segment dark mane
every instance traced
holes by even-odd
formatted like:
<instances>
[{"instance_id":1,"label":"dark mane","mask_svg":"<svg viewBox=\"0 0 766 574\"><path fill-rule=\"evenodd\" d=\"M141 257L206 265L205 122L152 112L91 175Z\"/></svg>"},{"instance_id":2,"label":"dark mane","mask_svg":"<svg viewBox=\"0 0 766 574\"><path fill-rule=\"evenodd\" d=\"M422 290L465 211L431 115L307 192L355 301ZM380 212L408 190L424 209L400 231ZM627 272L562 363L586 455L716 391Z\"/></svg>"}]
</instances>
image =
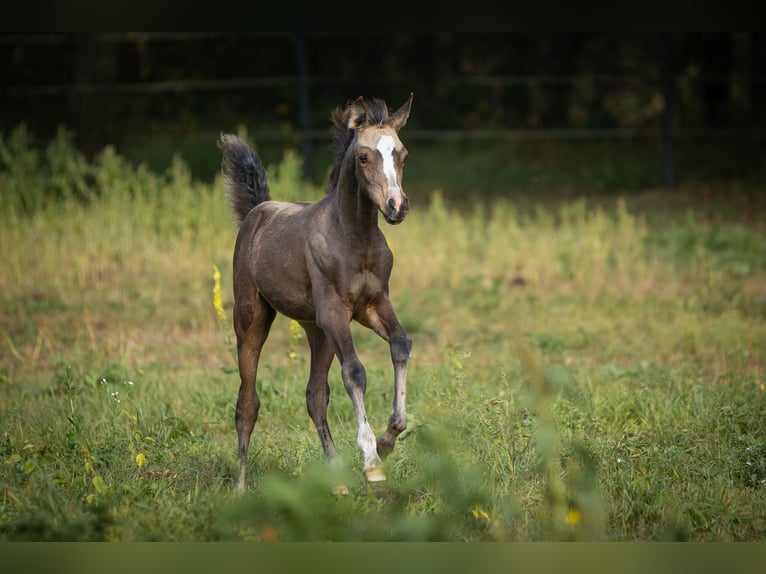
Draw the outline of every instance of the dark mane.
<instances>
[{"instance_id":1,"label":"dark mane","mask_svg":"<svg viewBox=\"0 0 766 574\"><path fill-rule=\"evenodd\" d=\"M375 125L382 126L389 119L389 112L386 103L380 99L375 98L370 102L364 101L364 106L368 125Z\"/></svg>"},{"instance_id":2,"label":"dark mane","mask_svg":"<svg viewBox=\"0 0 766 574\"><path fill-rule=\"evenodd\" d=\"M345 107L338 107L331 113L332 126L331 130L335 160L325 191L326 195L331 193L337 182L341 165L349 146L355 137L355 131L348 128L349 117L358 117L358 127L365 125L374 125L381 126L385 124L389 117L389 112L385 101L374 97L371 101L361 100L350 101Z\"/></svg>"}]
</instances>

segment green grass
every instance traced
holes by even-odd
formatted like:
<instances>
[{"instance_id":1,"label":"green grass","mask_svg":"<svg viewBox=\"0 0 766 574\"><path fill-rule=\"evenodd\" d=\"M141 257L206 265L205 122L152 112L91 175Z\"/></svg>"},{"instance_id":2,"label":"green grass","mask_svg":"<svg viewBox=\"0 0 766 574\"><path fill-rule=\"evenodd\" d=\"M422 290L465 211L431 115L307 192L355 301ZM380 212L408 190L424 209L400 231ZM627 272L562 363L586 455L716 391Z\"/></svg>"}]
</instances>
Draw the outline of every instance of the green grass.
<instances>
[{"instance_id":1,"label":"green grass","mask_svg":"<svg viewBox=\"0 0 766 574\"><path fill-rule=\"evenodd\" d=\"M231 316L231 259L235 230L219 182L197 182L179 158L163 173L133 167L109 150L87 163L62 140L36 155L20 140L4 140L0 180L0 540L510 540L761 540L766 532L766 400L763 360L766 347L766 248L762 202L748 203L748 194L688 187L671 197L655 191L550 201L495 199L468 207L436 191L418 200L404 225L384 228L396 256L391 292L400 318L415 340L409 382L410 426L385 464L388 481L372 486L363 481L353 410L333 365L330 423L345 463L336 475L327 469L303 399L309 359L304 339L294 341L287 319L278 318L264 352L258 385L262 406L251 449L249 494L240 501L232 493L237 466L233 418L238 382L229 344L212 304L214 265L221 269L224 310ZM388 349L376 336L355 325L354 333L368 376L367 408L374 430L383 430L391 406L392 374ZM320 191L301 185L295 156L270 169L274 198L316 198ZM333 497L330 486L342 477L350 486L350 496Z\"/></svg>"}]
</instances>

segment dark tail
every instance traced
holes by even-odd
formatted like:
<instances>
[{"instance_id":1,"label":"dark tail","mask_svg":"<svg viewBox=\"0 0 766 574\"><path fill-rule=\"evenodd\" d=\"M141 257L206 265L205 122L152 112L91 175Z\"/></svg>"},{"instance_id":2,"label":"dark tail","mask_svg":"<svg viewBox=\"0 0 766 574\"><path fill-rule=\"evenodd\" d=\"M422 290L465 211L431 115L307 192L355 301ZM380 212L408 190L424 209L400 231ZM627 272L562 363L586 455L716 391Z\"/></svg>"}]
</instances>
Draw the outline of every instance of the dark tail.
<instances>
[{"instance_id":1,"label":"dark tail","mask_svg":"<svg viewBox=\"0 0 766 574\"><path fill-rule=\"evenodd\" d=\"M270 199L266 173L263 165L256 153L239 137L229 134L221 134L218 144L223 154L221 167L227 192L227 199L240 224L254 206Z\"/></svg>"}]
</instances>

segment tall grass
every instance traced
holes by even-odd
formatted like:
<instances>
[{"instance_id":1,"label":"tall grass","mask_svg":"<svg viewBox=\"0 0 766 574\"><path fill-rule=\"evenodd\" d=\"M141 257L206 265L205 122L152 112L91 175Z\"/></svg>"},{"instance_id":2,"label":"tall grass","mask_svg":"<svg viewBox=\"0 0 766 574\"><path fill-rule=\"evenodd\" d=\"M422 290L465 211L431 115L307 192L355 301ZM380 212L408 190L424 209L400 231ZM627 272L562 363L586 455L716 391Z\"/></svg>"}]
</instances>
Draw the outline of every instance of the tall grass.
<instances>
[{"instance_id":1,"label":"tall grass","mask_svg":"<svg viewBox=\"0 0 766 574\"><path fill-rule=\"evenodd\" d=\"M253 438L250 493L240 501L232 494L237 461L233 413L238 382L225 319L231 308L231 253L236 230L218 179L210 185L194 180L180 157L165 174L131 166L108 148L89 163L68 144L65 132L46 150L36 153L20 131L1 141L0 278L0 540L759 540L766 531L766 393L763 364L766 341L766 243L763 228L741 220L713 221L691 204L681 217L654 218L648 209L662 209L662 199L634 197L607 206L582 199L532 207L501 199L472 207L452 205L437 190L428 197L410 197L414 208L404 225L383 228L396 257L391 291L399 316L415 340L409 390L409 425L386 464L387 483L371 486L362 479L353 411L333 365L330 422L345 464L339 469L327 469L304 403L309 351L286 319L278 318L264 351L257 385L263 405ZM382 431L390 407L393 377L388 349L373 333L354 325L353 332L369 378L367 405L374 429ZM274 198L316 199L322 191L304 186L297 157L289 154L269 170ZM350 485L350 496L336 498L329 487L341 478ZM220 269L220 305L214 306L214 268Z\"/></svg>"}]
</instances>

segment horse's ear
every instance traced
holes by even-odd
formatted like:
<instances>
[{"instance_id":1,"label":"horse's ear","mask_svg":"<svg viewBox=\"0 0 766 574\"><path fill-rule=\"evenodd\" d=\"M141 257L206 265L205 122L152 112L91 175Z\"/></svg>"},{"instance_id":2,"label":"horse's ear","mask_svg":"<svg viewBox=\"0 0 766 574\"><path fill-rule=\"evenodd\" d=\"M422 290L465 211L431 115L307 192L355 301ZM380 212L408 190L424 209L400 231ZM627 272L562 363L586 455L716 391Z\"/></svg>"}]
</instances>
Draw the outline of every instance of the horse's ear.
<instances>
[{"instance_id":1,"label":"horse's ear","mask_svg":"<svg viewBox=\"0 0 766 574\"><path fill-rule=\"evenodd\" d=\"M359 96L356 100L347 107L347 112L346 125L349 130L354 130L363 125L366 120L366 114L363 97Z\"/></svg>"},{"instance_id":2,"label":"horse's ear","mask_svg":"<svg viewBox=\"0 0 766 574\"><path fill-rule=\"evenodd\" d=\"M397 131L398 131L405 126L410 113L411 105L413 100L414 94L411 92L407 101L389 118L388 123Z\"/></svg>"}]
</instances>

